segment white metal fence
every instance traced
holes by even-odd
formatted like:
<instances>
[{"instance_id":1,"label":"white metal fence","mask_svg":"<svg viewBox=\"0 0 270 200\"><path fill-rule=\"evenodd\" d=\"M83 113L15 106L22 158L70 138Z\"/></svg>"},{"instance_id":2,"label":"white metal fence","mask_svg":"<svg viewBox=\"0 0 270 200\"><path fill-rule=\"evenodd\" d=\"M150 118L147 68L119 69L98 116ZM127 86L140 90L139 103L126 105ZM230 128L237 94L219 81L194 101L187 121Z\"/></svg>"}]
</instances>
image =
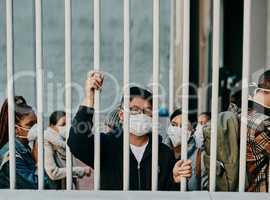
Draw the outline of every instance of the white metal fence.
<instances>
[{"instance_id":1,"label":"white metal fence","mask_svg":"<svg viewBox=\"0 0 270 200\"><path fill-rule=\"evenodd\" d=\"M217 129L218 105L218 96L220 51L220 24L221 0L213 0L213 35L212 72L213 76L212 85L212 105L211 138L210 185L210 192L215 192L216 183ZM240 164L239 171L239 192L244 192L245 187L247 127L247 107L250 60L250 40L251 0L244 0L243 69L243 73L241 132ZM15 151L14 86L13 76L14 72L13 56L13 0L6 0L7 69L7 83L9 114L9 135L10 159L10 189L15 191L16 176ZM35 0L35 32L36 48L37 106L37 114L39 127L38 144L38 178L39 190L44 189L44 178L43 125L43 80L42 49L42 0ZM159 11L160 7L159 0L153 0L153 107L153 128L152 171L152 191L157 191L158 173L158 133L159 81ZM123 31L124 51L123 61L124 79L123 85L124 91L124 151L124 157L123 186L125 192L129 190L129 101L130 31L130 0L123 0L123 13L124 27ZM190 10L190 0L183 0L184 9L183 28L183 88L182 100L183 118L183 129L182 140L183 142L181 155L183 159L187 159L187 138L188 120L189 72ZM71 126L71 67L71 51L72 47L71 38L71 0L65 0L65 81L66 93L65 100L67 123L67 133ZM100 0L94 0L94 69L99 71L100 63ZM95 140L94 187L97 192L100 188L100 134L95 134ZM67 190L72 190L72 156L67 145ZM174 59L171 57L170 68L170 110L172 110L173 98L173 75ZM100 94L96 92L95 101L95 124L100 124L100 116L99 112L100 108L99 98ZM172 13L171 42L174 43L174 18ZM181 191L186 191L186 179L181 180ZM172 9L178 0L171 0ZM174 49L172 43L171 46L171 56L174 56ZM95 133L101 132L98 126L96 127ZM175 8L171 10L175 13Z\"/></svg>"}]
</instances>

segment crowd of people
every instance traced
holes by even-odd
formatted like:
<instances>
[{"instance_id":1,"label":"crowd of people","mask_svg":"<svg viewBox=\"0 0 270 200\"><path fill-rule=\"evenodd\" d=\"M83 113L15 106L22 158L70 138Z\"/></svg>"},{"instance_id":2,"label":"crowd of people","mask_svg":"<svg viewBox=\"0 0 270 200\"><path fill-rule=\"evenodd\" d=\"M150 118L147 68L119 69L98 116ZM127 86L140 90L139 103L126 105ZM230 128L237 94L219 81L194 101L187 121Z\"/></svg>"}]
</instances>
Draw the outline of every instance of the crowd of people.
<instances>
[{"instance_id":1,"label":"crowd of people","mask_svg":"<svg viewBox=\"0 0 270 200\"><path fill-rule=\"evenodd\" d=\"M182 129L182 108L178 108L170 115L166 138L159 135L158 156L158 190L179 190L182 178L187 178L187 191L209 190L210 160L211 118L211 113L207 112L199 113L195 127L189 122L187 131ZM74 185L77 178L91 175L91 168L94 169L94 131L92 130L95 125L93 120L94 116L95 93L101 89L104 83L103 73L97 72L91 72L85 83L85 97L73 120L68 139L66 136L66 114L62 111L57 111L51 114L48 127L44 132L44 147L45 159L44 166L45 174L44 181L46 189L64 189L66 174L66 145L68 145L73 155L89 167L73 167ZM247 147L246 164L246 191L253 192L267 192L269 183L270 135L270 69L261 75L253 94L248 99ZM134 86L130 88L129 114L130 168L130 190L151 190L152 177L152 106L153 102L152 93L146 89ZM217 126L217 158L216 191L238 191L238 179L240 151L241 102L241 90L232 93L228 110L218 114ZM16 160L16 189L38 189L37 162L37 139L38 131L37 118L32 108L22 96L15 96L15 128L16 138L15 142ZM123 130L122 126L124 119L123 97L120 105L107 115L104 122L106 129L104 133L100 133L101 152L100 175L100 185L102 190L123 190ZM2 106L0 117L0 188L9 188L9 172L8 113L7 99ZM187 160L181 159L182 135L186 131L187 139Z\"/></svg>"}]
</instances>

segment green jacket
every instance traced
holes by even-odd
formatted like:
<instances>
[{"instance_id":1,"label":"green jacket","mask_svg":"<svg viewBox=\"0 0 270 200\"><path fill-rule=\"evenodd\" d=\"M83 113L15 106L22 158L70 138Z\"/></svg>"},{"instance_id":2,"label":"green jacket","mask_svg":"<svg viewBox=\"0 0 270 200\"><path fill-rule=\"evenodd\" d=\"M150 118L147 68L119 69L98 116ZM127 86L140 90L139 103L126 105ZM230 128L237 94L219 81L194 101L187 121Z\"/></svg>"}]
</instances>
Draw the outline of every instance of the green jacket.
<instances>
[{"instance_id":1,"label":"green jacket","mask_svg":"<svg viewBox=\"0 0 270 200\"><path fill-rule=\"evenodd\" d=\"M217 123L218 127L217 134L217 163L216 186L216 191L237 191L238 187L239 151L239 123L238 119L237 114L230 111L226 111L219 114ZM211 128L210 123L204 127L205 151L204 162L207 173L209 176L210 162L210 154L211 132Z\"/></svg>"}]
</instances>

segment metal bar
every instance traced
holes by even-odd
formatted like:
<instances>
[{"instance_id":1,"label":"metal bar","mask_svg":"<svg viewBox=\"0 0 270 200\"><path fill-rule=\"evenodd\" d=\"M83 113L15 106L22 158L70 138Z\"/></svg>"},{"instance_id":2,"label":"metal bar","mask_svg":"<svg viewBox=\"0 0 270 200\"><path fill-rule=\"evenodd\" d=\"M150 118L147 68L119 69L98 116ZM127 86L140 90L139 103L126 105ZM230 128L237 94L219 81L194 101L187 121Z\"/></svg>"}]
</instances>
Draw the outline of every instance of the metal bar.
<instances>
[{"instance_id":1,"label":"metal bar","mask_svg":"<svg viewBox=\"0 0 270 200\"><path fill-rule=\"evenodd\" d=\"M175 4L176 6L175 0L171 0L170 17L170 60L169 77L169 112L172 113L174 108L174 68L175 64L174 59L174 49L175 29Z\"/></svg>"},{"instance_id":2,"label":"metal bar","mask_svg":"<svg viewBox=\"0 0 270 200\"><path fill-rule=\"evenodd\" d=\"M247 129L248 103L248 99L249 91L248 84L249 86L250 66L250 43L251 21L251 0L245 0L244 3L244 18L243 45L243 56L242 77L242 97L241 116L241 120L240 153L240 157L239 178L239 192L245 192L245 186L246 166L246 152L247 146L246 148L247 142Z\"/></svg>"},{"instance_id":3,"label":"metal bar","mask_svg":"<svg viewBox=\"0 0 270 200\"><path fill-rule=\"evenodd\" d=\"M100 92L96 90L95 95L95 106L94 104L95 110L95 136L94 155L94 189L99 191L100 187ZM94 0L94 70L99 71L100 67L100 0Z\"/></svg>"},{"instance_id":4,"label":"metal bar","mask_svg":"<svg viewBox=\"0 0 270 200\"><path fill-rule=\"evenodd\" d=\"M183 84L182 89L183 87L182 94L182 126L183 132L182 136L181 153L181 160L187 160L187 142L188 124L188 120L189 98L189 71L190 43L190 1L188 0L184 0L184 4L183 27L183 63L182 67L183 69L182 76ZM181 191L186 191L187 187L186 189L187 183L186 178L182 178L181 181Z\"/></svg>"},{"instance_id":5,"label":"metal bar","mask_svg":"<svg viewBox=\"0 0 270 200\"><path fill-rule=\"evenodd\" d=\"M159 51L159 28L160 18L159 14L160 8L160 1L158 0L153 0L153 110L152 129L152 133L153 137L152 142L152 191L156 191L158 188L158 124L159 118L158 113L159 107L158 109L159 103Z\"/></svg>"},{"instance_id":6,"label":"metal bar","mask_svg":"<svg viewBox=\"0 0 270 200\"><path fill-rule=\"evenodd\" d=\"M37 111L38 133L38 186L39 190L45 189L44 188L44 150L43 146L44 142L43 131L44 130L43 123L43 76L42 55L42 1L40 0L35 0L35 15L36 37L36 74L37 88L36 86L37 92Z\"/></svg>"},{"instance_id":7,"label":"metal bar","mask_svg":"<svg viewBox=\"0 0 270 200\"><path fill-rule=\"evenodd\" d=\"M210 164L210 181L209 186L210 192L214 192L215 191L216 183L216 173L217 141L217 129L218 109L218 105L219 79L219 75L220 47L219 49L220 43L220 0L216 0L214 1L213 2L213 35L212 68L212 97L211 110L212 114L211 125L211 131Z\"/></svg>"},{"instance_id":8,"label":"metal bar","mask_svg":"<svg viewBox=\"0 0 270 200\"><path fill-rule=\"evenodd\" d=\"M8 120L9 132L9 159L10 189L14 190L16 186L16 167L15 146L15 113L14 92L14 78L13 73L14 75L13 44L13 0L6 0L6 42L7 70L7 84L8 106L8 116L9 122Z\"/></svg>"},{"instance_id":9,"label":"metal bar","mask_svg":"<svg viewBox=\"0 0 270 200\"><path fill-rule=\"evenodd\" d=\"M65 0L65 97L66 117L66 127L67 139L71 125L72 116L72 107L71 88L71 65L72 61L71 46L71 34L72 36L71 27L71 1L69 0ZM68 145L66 145L66 189L71 191L72 187L72 156Z\"/></svg>"},{"instance_id":10,"label":"metal bar","mask_svg":"<svg viewBox=\"0 0 270 200\"><path fill-rule=\"evenodd\" d=\"M129 163L130 157L130 152L129 148L130 144L129 137L129 105L130 97L129 99L130 94L129 85L129 78L130 56L130 0L123 0L124 5L123 8L124 34L124 50L123 48L124 53L123 60L124 75L123 79L124 81L123 85L124 95L124 122L123 126L124 130L124 140L123 153L124 163L123 170L124 168L123 175L124 178L123 183L123 190L125 191L129 191L130 161Z\"/></svg>"}]
</instances>

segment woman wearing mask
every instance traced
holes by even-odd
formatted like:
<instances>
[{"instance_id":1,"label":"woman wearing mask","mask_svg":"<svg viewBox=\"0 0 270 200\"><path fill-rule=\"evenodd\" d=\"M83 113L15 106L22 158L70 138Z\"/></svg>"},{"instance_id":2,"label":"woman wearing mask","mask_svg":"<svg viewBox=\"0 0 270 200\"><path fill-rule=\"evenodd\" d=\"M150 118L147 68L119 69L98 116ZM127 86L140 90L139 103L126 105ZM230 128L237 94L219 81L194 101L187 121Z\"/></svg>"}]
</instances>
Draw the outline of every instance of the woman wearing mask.
<instances>
[{"instance_id":1,"label":"woman wearing mask","mask_svg":"<svg viewBox=\"0 0 270 200\"><path fill-rule=\"evenodd\" d=\"M201 113L198 117L198 120L197 125L195 129L194 136L197 148L204 149L204 142L203 129L209 122L210 124L211 117L211 113L209 112L205 112Z\"/></svg>"},{"instance_id":2,"label":"woman wearing mask","mask_svg":"<svg viewBox=\"0 0 270 200\"><path fill-rule=\"evenodd\" d=\"M64 111L56 111L51 114L50 119L50 124L46 131L44 136L45 154L45 169L47 173L51 180L55 181L57 184L59 189L64 189L66 184L65 185L66 171L66 140L66 115ZM91 176L91 171L89 167L73 167L73 176L76 177L82 178L85 176Z\"/></svg>"},{"instance_id":3,"label":"woman wearing mask","mask_svg":"<svg viewBox=\"0 0 270 200\"><path fill-rule=\"evenodd\" d=\"M28 134L29 130L37 121L36 116L31 106L27 105L26 100L20 96L16 96L14 100L15 102L15 131L16 137L15 141L16 163L16 189L38 189L38 178L36 174L35 175L36 167L35 160L34 160L30 149L28 145ZM8 102L6 99L1 109L0 118L0 181L0 188L5 189L10 188L9 179L9 157L8 130ZM45 181L44 179L45 189L54 188L49 180L45 174Z\"/></svg>"},{"instance_id":4,"label":"woman wearing mask","mask_svg":"<svg viewBox=\"0 0 270 200\"><path fill-rule=\"evenodd\" d=\"M189 179L188 184L188 190L191 191L202 190L203 186L202 181L203 183L202 178L204 175L204 170L203 163L202 154L201 150L196 147L196 145L195 140L193 136L193 132L191 124L189 123L188 131L187 135L188 149L188 159L192 161L192 177ZM170 124L168 130L168 136L165 141L165 145L166 143L173 151L176 159L179 160L181 159L181 143L182 145L181 137L183 131L182 128L182 109L178 109L174 111L170 117Z\"/></svg>"}]
</instances>

